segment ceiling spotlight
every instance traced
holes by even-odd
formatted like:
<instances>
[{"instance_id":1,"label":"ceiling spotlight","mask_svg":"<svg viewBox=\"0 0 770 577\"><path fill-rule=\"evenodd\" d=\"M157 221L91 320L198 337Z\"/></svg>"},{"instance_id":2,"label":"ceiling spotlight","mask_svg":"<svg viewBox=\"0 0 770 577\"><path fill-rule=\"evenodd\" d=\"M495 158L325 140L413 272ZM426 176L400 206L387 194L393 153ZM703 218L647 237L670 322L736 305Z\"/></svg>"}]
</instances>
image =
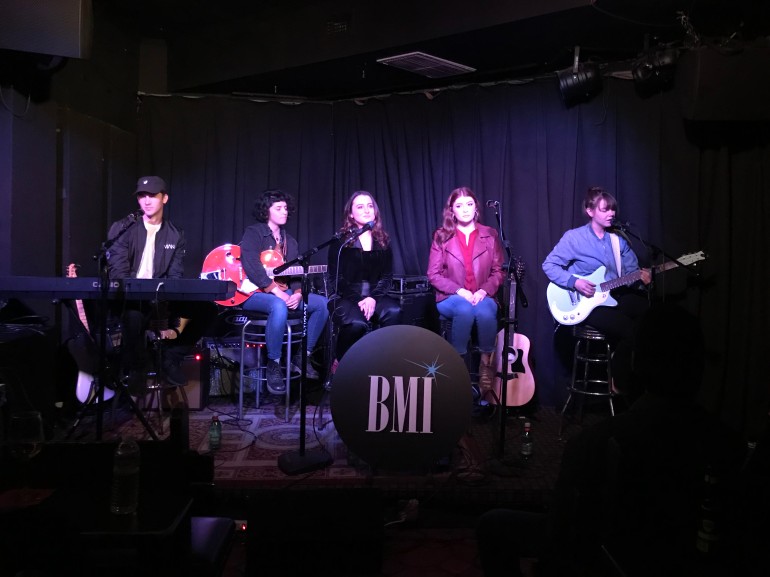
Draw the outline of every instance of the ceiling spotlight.
<instances>
[{"instance_id":1,"label":"ceiling spotlight","mask_svg":"<svg viewBox=\"0 0 770 577\"><path fill-rule=\"evenodd\" d=\"M576 46L574 52L574 60L572 68L561 70L556 72L559 83L559 87L563 100L568 107L580 102L584 102L589 100L601 91L602 85L602 80L598 68L595 64L587 63L583 64L579 63L579 46Z\"/></svg>"},{"instance_id":2,"label":"ceiling spotlight","mask_svg":"<svg viewBox=\"0 0 770 577\"><path fill-rule=\"evenodd\" d=\"M650 95L671 87L673 83L676 62L678 57L678 52L674 49L662 49L644 54L633 63L631 69L633 79L638 92L643 95Z\"/></svg>"}]
</instances>

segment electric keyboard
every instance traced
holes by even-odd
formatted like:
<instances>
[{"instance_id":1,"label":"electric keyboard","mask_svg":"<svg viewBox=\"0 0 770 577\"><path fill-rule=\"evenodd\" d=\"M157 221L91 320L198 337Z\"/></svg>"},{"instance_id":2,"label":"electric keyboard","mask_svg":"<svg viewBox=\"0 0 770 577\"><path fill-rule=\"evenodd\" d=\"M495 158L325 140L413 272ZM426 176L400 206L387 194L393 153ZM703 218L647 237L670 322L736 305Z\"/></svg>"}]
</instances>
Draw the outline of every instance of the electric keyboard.
<instances>
[{"instance_id":1,"label":"electric keyboard","mask_svg":"<svg viewBox=\"0 0 770 577\"><path fill-rule=\"evenodd\" d=\"M171 279L143 279L128 278L108 281L106 295L109 300L159 300L214 301L229 298L235 294L236 286L233 281L177 278ZM96 277L79 277L73 278L55 277L11 276L0 278L0 297L67 299L78 299L82 300L97 299L102 296L102 287L100 279Z\"/></svg>"}]
</instances>

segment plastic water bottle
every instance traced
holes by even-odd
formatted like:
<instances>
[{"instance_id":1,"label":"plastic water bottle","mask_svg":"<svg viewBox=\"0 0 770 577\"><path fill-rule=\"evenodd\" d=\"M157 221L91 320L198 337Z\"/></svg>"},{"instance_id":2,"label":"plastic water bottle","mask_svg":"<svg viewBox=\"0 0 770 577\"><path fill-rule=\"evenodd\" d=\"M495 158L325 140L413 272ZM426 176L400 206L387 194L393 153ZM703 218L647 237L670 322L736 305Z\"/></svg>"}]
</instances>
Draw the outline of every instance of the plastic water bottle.
<instances>
[{"instance_id":1,"label":"plastic water bottle","mask_svg":"<svg viewBox=\"0 0 770 577\"><path fill-rule=\"evenodd\" d=\"M209 447L210 451L214 451L220 448L221 440L222 425L219 420L218 415L215 414L212 418L211 423L209 429Z\"/></svg>"},{"instance_id":2,"label":"plastic water bottle","mask_svg":"<svg viewBox=\"0 0 770 577\"><path fill-rule=\"evenodd\" d=\"M113 472L110 499L110 508L112 514L132 514L136 512L138 505L140 477L140 447L134 439L126 438L119 443L114 453L113 462Z\"/></svg>"},{"instance_id":3,"label":"plastic water bottle","mask_svg":"<svg viewBox=\"0 0 770 577\"><path fill-rule=\"evenodd\" d=\"M524 431L522 435L521 440L520 454L523 460L528 460L532 457L534 449L534 442L531 431L531 426L530 422L524 422Z\"/></svg>"}]
</instances>

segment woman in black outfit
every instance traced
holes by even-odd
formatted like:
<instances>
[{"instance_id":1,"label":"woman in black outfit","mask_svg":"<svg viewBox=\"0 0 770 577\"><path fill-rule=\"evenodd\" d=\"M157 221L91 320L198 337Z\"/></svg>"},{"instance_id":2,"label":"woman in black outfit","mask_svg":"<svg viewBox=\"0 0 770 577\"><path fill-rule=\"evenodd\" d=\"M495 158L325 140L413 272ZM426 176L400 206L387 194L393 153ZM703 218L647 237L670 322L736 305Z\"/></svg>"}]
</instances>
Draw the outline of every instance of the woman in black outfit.
<instances>
[{"instance_id":1,"label":"woman in black outfit","mask_svg":"<svg viewBox=\"0 0 770 577\"><path fill-rule=\"evenodd\" d=\"M399 302L388 295L392 281L392 253L389 236L383 228L379 209L372 195L365 191L357 191L348 199L343 212L343 222L339 232L344 232L367 227L359 236L346 235L331 244L328 250L328 273L331 284L330 310L333 322L338 331L335 358L332 371L352 345L365 335L371 322L380 327L400 324L401 310Z\"/></svg>"}]
</instances>

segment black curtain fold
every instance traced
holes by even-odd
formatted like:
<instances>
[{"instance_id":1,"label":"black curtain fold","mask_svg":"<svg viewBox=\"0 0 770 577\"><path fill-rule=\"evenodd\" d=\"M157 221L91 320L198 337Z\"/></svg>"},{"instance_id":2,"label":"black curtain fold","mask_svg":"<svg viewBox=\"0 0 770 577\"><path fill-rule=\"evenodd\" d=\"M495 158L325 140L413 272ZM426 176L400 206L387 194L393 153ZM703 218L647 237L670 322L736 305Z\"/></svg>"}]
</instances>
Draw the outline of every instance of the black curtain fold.
<instances>
[{"instance_id":1,"label":"black curtain fold","mask_svg":"<svg viewBox=\"0 0 770 577\"><path fill-rule=\"evenodd\" d=\"M659 277L658 293L680 300L703 319L710 351L704 400L735 426L744 426L767 412L770 394L763 361L770 351L764 329L768 316L761 300L770 279L762 258L769 245L763 232L768 216L768 125L739 128L688 123L682 118L677 90L641 99L631 82L607 78L600 96L582 105L566 109L552 80L519 84L505 84L332 103L286 104L222 98L142 97L139 155L144 172L161 174L171 184L171 217L186 229L190 242L187 267L195 277L206 253L223 242L239 242L244 227L252 222L251 205L255 193L269 187L282 188L296 197L298 210L288 225L303 251L327 239L340 226L343 203L357 189L374 193L393 241L397 274L424 275L432 232L438 224L443 204L452 189L463 184L476 190L482 202L482 221L495 226L494 211L483 206L486 200L500 200L504 231L513 253L525 263L524 289L530 306L519 310L519 330L531 339L539 403L556 406L563 402L566 371L554 349L554 325L545 300L546 279L539 265L565 230L586 222L579 205L588 185L604 186L619 198L621 219L631 221L634 233L673 256L704 249L710 255L697 278L675 270ZM661 254L632 238L642 263L660 262ZM326 262L323 252L312 261Z\"/></svg>"}]
</instances>

